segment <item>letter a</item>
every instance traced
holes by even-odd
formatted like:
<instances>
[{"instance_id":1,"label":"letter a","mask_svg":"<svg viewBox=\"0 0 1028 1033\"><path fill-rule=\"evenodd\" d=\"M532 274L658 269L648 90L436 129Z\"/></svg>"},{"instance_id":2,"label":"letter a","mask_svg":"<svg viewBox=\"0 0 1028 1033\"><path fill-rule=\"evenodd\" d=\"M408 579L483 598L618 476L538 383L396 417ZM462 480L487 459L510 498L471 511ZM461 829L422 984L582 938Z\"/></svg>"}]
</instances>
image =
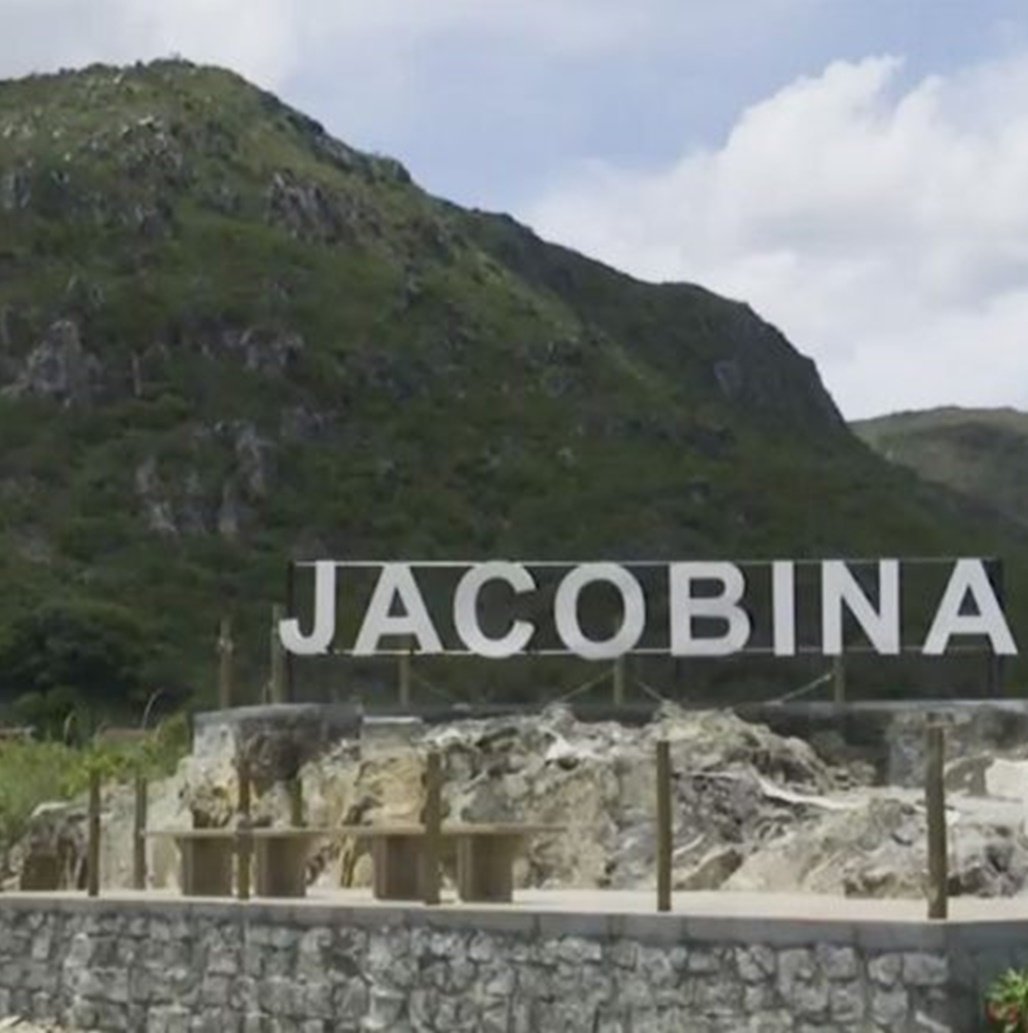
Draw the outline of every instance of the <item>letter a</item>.
<instances>
[{"instance_id":1,"label":"letter a","mask_svg":"<svg viewBox=\"0 0 1028 1033\"><path fill-rule=\"evenodd\" d=\"M950 637L955 634L983 634L989 637L994 653L998 655L1017 655L1017 647L981 560L975 559L962 559L957 561L923 648L924 655L942 655L948 646ZM972 614L961 614L962 605L969 594L977 611Z\"/></svg>"},{"instance_id":2,"label":"letter a","mask_svg":"<svg viewBox=\"0 0 1028 1033\"><path fill-rule=\"evenodd\" d=\"M389 635L411 636L416 639L419 653L442 653L443 647L408 564L390 563L384 565L370 601L352 653L356 656L371 656L378 650L380 638ZM394 598L400 601L404 612L396 615L391 613Z\"/></svg>"}]
</instances>

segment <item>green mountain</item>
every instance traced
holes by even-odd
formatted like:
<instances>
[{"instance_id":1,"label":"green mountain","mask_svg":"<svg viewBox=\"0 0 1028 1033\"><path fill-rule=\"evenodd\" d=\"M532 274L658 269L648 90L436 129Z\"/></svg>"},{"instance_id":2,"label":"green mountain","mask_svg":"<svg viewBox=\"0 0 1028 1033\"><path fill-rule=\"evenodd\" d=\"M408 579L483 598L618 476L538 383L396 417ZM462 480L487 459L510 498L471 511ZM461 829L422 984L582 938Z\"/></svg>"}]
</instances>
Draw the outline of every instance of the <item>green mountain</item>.
<instances>
[{"instance_id":1,"label":"green mountain","mask_svg":"<svg viewBox=\"0 0 1028 1033\"><path fill-rule=\"evenodd\" d=\"M887 459L916 471L924 479L950 488L998 511L1012 521L1028 527L1028 414L1010 408L994 409L969 409L946 407L931 410L899 413L854 423L853 431Z\"/></svg>"},{"instance_id":2,"label":"green mountain","mask_svg":"<svg viewBox=\"0 0 1028 1033\"><path fill-rule=\"evenodd\" d=\"M849 432L811 363L747 307L688 284L645 284L540 239L508 218L460 209L421 192L397 161L355 152L316 123L226 71L174 61L123 69L104 67L0 83L0 573L0 689L9 700L31 690L65 700L78 692L137 705L154 687L211 694L219 616L235 616L240 684L255 699L264 670L269 604L284 597L284 566L289 557L745 557L998 552L1007 557L1016 583L1028 569L1028 549L1017 529L882 461ZM489 672L475 691L539 675ZM723 677L708 666L689 685ZM767 666L760 677L778 679L785 668Z\"/></svg>"}]
</instances>

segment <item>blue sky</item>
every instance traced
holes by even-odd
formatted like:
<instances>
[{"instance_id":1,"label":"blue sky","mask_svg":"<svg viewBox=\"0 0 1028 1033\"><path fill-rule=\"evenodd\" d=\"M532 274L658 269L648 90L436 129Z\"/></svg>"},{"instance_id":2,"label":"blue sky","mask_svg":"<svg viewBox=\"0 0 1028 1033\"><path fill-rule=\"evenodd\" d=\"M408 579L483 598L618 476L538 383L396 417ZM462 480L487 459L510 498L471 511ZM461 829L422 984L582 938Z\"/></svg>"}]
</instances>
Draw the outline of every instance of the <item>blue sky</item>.
<instances>
[{"instance_id":1,"label":"blue sky","mask_svg":"<svg viewBox=\"0 0 1028 1033\"><path fill-rule=\"evenodd\" d=\"M385 50L385 60L403 65L403 97L382 107L372 98L349 98L346 76L326 73L326 62L288 76L281 85L286 96L355 144L401 157L425 187L462 203L505 210L526 204L582 161L599 159L630 167L646 167L675 160L688 147L714 144L725 137L741 111L802 75L817 75L833 61L888 54L905 57L904 80L945 73L1028 47L1028 7L1023 0L731 0L727 2L625 2L643 13L641 29L623 45L547 46L531 33L494 32L480 24L422 36L409 49Z\"/></svg>"},{"instance_id":2,"label":"blue sky","mask_svg":"<svg viewBox=\"0 0 1028 1033\"><path fill-rule=\"evenodd\" d=\"M0 77L103 61L125 62L172 54L231 67L311 113L346 142L402 159L426 189L465 204L511 212L546 235L647 279L688 279L749 302L817 362L826 384L849 417L949 403L1028 406L1028 5L1018 0L398 0L0 0Z\"/></svg>"}]
</instances>

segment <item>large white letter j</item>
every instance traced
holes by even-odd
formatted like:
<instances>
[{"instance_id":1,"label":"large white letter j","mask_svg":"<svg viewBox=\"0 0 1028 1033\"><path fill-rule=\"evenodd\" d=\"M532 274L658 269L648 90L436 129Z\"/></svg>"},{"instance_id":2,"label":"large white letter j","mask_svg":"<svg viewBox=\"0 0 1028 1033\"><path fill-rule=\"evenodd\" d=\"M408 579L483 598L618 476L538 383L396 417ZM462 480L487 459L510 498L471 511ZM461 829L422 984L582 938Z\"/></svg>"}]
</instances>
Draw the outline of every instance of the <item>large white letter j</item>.
<instances>
[{"instance_id":1,"label":"large white letter j","mask_svg":"<svg viewBox=\"0 0 1028 1033\"><path fill-rule=\"evenodd\" d=\"M316 561L314 565L315 571L315 588L313 629L309 635L302 634L298 618L287 618L279 623L279 637L284 648L291 653L298 655L317 655L327 653L335 634L336 618L336 561Z\"/></svg>"}]
</instances>

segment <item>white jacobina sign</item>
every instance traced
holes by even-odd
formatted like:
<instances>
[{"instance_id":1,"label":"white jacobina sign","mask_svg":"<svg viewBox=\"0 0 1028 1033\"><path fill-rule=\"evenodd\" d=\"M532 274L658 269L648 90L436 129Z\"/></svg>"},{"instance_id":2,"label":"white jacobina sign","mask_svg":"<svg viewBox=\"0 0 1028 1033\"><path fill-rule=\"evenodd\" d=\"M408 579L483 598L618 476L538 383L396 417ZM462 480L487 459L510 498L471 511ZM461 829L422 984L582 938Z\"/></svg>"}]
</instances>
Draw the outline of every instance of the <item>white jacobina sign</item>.
<instances>
[{"instance_id":1,"label":"white jacobina sign","mask_svg":"<svg viewBox=\"0 0 1028 1033\"><path fill-rule=\"evenodd\" d=\"M369 564L380 571L351 650L353 656L372 656L387 651L382 640L401 635L423 654L462 653L497 659L529 652L537 629L532 621L511 617L501 632L486 633L479 621L479 596L487 584L500 583L514 596L530 594L539 587L531 569L541 564L493 561L477 563L427 564L400 562ZM557 651L593 660L610 660L637 649L647 625L647 592L628 566L611 562L568 564L553 597L552 621L562 646ZM667 655L721 657L745 651L754 629L747 607L747 581L741 566L727 561L697 561L662 564L668 597ZM901 562L893 558L876 562L878 579L877 601L872 601L845 560L820 560L820 652L838 656L843 650L843 624L847 614L861 628L872 649L880 655L898 655L904 641L901 624ZM926 656L944 655L955 636L984 636L996 655L1017 655L1017 646L982 559L955 559L927 633L916 648ZM349 564L325 559L308 564L314 571L313 625L305 632L295 616L282 621L278 631L285 650L304 657L329 653L336 637L337 576ZM770 602L773 654L785 657L797 654L796 560L771 561ZM444 566L464 569L452 597L452 624L464 648L444 647L414 573L418 566ZM591 638L583 631L579 603L585 588L601 583L620 597L621 623L604 639ZM716 590L697 593L699 583Z\"/></svg>"}]
</instances>

